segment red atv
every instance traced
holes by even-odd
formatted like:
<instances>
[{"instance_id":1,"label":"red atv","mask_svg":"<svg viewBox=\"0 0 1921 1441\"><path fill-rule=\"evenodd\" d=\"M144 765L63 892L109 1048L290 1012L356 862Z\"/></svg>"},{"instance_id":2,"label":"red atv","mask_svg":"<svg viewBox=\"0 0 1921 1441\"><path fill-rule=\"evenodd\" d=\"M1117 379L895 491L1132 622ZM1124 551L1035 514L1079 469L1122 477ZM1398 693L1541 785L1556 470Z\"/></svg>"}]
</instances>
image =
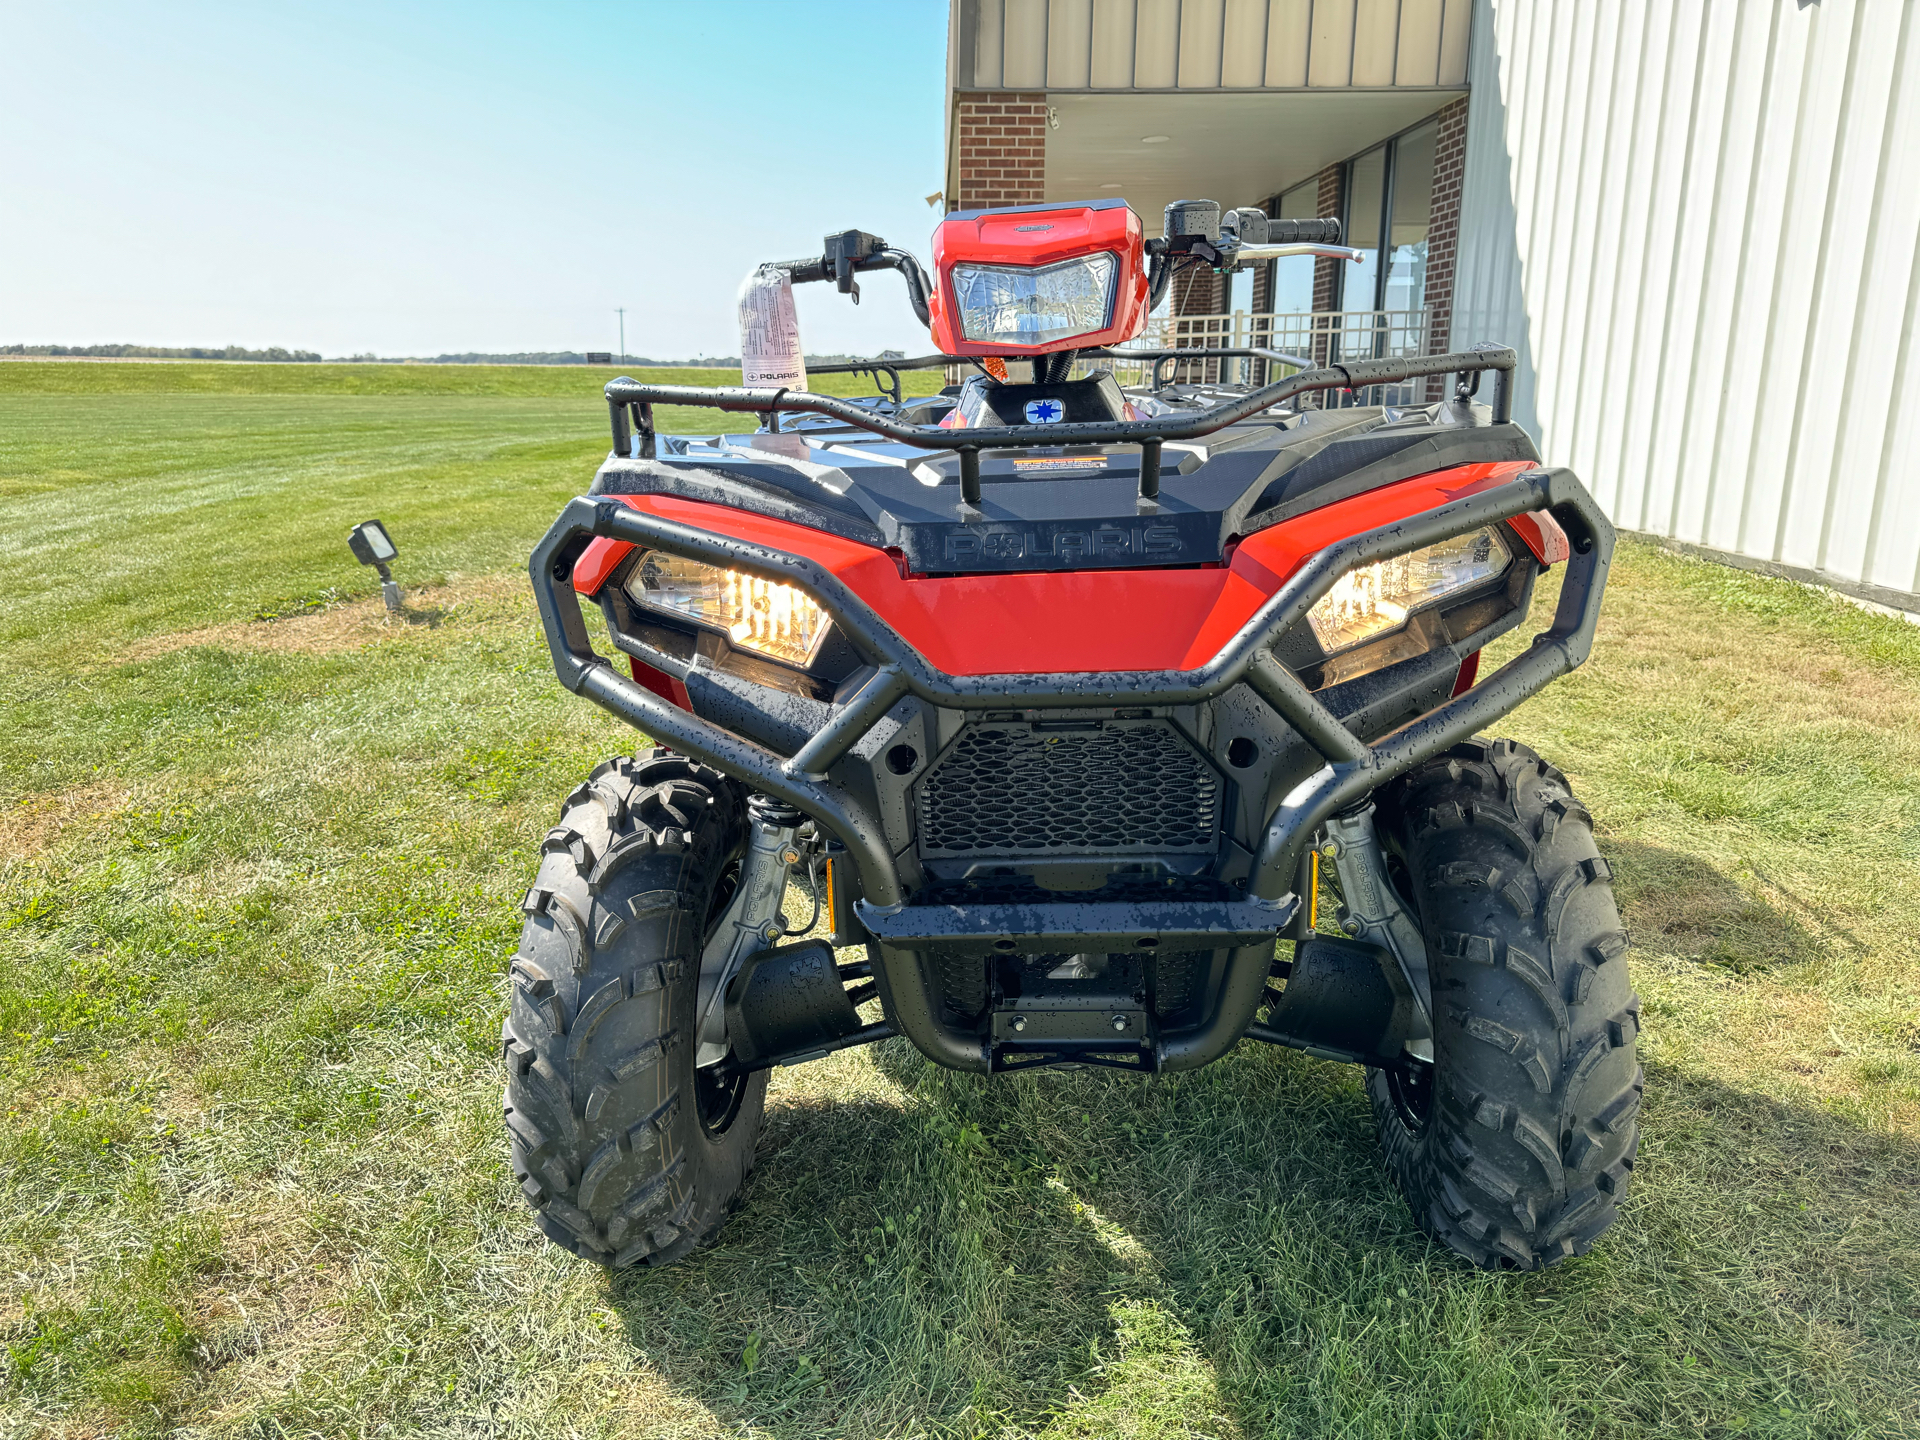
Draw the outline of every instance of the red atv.
<instances>
[{"instance_id":1,"label":"red atv","mask_svg":"<svg viewBox=\"0 0 1921 1441\"><path fill-rule=\"evenodd\" d=\"M608 384L614 450L532 554L531 575L560 681L666 745L604 763L567 799L528 895L504 1038L512 1169L548 1237L612 1267L675 1260L714 1235L751 1169L769 1070L901 1034L940 1065L985 1074L1091 1064L1151 1074L1202 1067L1248 1039L1364 1066L1387 1164L1421 1226L1477 1265L1532 1269L1585 1251L1614 1219L1636 1152L1638 1007L1606 864L1563 774L1521 745L1474 735L1587 657L1615 537L1574 475L1547 467L1510 414L1513 351L1355 359L1216 349L1120 353L1177 273L1335 250L1339 226L1183 201L1153 241L1123 200L949 214L936 230L932 283L912 256L854 230L780 271L856 294L857 273L898 269L941 355L868 365L890 394L851 402L794 389ZM1477 679L1481 648L1524 620L1538 575L1558 562L1567 567L1554 621L1519 658ZM756 431L679 437L655 433L660 403L759 414ZM919 363L976 370L935 397L903 399L897 371ZM790 881L810 889L831 942L783 917ZM592 648L578 597L598 601L623 671ZM1246 384L1172 383L1178 366L1245 375ZM1150 383L1123 390L1103 362L1144 364Z\"/></svg>"}]
</instances>

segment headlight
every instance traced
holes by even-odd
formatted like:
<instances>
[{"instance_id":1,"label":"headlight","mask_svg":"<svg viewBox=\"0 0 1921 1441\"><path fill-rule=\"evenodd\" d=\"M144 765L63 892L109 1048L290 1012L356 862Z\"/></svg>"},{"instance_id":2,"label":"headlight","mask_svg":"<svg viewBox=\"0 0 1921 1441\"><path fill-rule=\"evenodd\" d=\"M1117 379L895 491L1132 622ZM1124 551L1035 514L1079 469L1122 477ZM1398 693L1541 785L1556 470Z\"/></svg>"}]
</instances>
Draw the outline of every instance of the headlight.
<instances>
[{"instance_id":1,"label":"headlight","mask_svg":"<svg viewBox=\"0 0 1921 1441\"><path fill-rule=\"evenodd\" d=\"M1117 262L1113 254L1106 252L1044 267L1010 267L955 264L950 273L959 309L963 338L974 342L1033 346L1096 332L1108 327Z\"/></svg>"},{"instance_id":2,"label":"headlight","mask_svg":"<svg viewBox=\"0 0 1921 1441\"><path fill-rule=\"evenodd\" d=\"M1308 613L1309 622L1324 651L1332 654L1400 627L1412 613L1438 602L1449 594L1501 575L1510 563L1510 551L1495 529L1484 528L1410 553L1348 571Z\"/></svg>"},{"instance_id":3,"label":"headlight","mask_svg":"<svg viewBox=\"0 0 1921 1441\"><path fill-rule=\"evenodd\" d=\"M825 610L799 589L732 570L714 567L663 552L644 550L626 586L627 594L638 606L691 621L728 635L734 645L795 665L808 665L818 653L830 623Z\"/></svg>"}]
</instances>

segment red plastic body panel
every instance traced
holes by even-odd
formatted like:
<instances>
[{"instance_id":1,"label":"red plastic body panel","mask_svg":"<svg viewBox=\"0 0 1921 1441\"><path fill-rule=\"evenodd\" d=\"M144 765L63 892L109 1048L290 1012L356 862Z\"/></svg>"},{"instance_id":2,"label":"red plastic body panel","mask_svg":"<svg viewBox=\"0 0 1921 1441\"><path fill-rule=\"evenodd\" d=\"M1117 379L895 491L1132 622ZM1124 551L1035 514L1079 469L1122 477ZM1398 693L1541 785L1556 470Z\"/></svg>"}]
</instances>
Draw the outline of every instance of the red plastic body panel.
<instances>
[{"instance_id":1,"label":"red plastic body panel","mask_svg":"<svg viewBox=\"0 0 1921 1441\"><path fill-rule=\"evenodd\" d=\"M1127 569L903 578L891 556L881 550L788 522L709 503L659 495L621 497L628 505L697 528L808 557L834 573L932 665L951 676L1195 668L1211 659L1308 557L1331 544L1492 487L1532 467L1524 461L1460 465L1392 484L1319 508L1247 537L1234 546L1227 565L1169 570ZM575 589L593 595L632 547L630 543L597 538L574 568Z\"/></svg>"},{"instance_id":2,"label":"red plastic body panel","mask_svg":"<svg viewBox=\"0 0 1921 1441\"><path fill-rule=\"evenodd\" d=\"M630 655L629 660L631 673L636 682L683 710L692 711L691 699L685 683L676 677Z\"/></svg>"},{"instance_id":3,"label":"red plastic body panel","mask_svg":"<svg viewBox=\"0 0 1921 1441\"><path fill-rule=\"evenodd\" d=\"M1543 567L1567 560L1571 552L1570 544L1566 533L1550 512L1543 510L1513 517L1508 523Z\"/></svg>"},{"instance_id":4,"label":"red plastic body panel","mask_svg":"<svg viewBox=\"0 0 1921 1441\"><path fill-rule=\"evenodd\" d=\"M574 566L571 579L576 593L591 597L597 595L611 574L634 548L631 543L604 537L597 537L590 542ZM719 533L731 534L735 532L723 530Z\"/></svg>"},{"instance_id":5,"label":"red plastic body panel","mask_svg":"<svg viewBox=\"0 0 1921 1441\"><path fill-rule=\"evenodd\" d=\"M1140 333L1146 319L1149 284L1144 261L1144 230L1139 216L1124 204L1101 208L1071 205L1054 208L1025 208L977 212L970 218L949 217L936 227L932 247L936 283L929 301L929 321L935 348L948 355L1023 357L1061 351L1123 344ZM993 344L963 339L950 274L955 263L1007 266L1040 267L1104 251L1114 254L1119 265L1110 324L1102 330L1033 346Z\"/></svg>"},{"instance_id":6,"label":"red plastic body panel","mask_svg":"<svg viewBox=\"0 0 1921 1441\"><path fill-rule=\"evenodd\" d=\"M1476 650L1463 659L1458 669L1455 683L1450 697L1462 695L1474 685L1477 679L1481 652Z\"/></svg>"}]
</instances>

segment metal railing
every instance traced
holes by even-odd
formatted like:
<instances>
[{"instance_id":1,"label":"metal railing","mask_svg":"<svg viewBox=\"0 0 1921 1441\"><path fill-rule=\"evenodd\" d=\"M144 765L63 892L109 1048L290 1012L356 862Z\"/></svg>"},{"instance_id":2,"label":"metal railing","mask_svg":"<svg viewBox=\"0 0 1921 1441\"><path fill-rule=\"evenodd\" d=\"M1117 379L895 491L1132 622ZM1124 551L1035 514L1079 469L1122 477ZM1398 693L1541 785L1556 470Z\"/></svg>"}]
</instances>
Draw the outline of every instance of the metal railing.
<instances>
[{"instance_id":1,"label":"metal railing","mask_svg":"<svg viewBox=\"0 0 1921 1441\"><path fill-rule=\"evenodd\" d=\"M1152 385L1149 363L1131 365L1121 358L1127 350L1265 348L1310 359L1322 367L1350 361L1412 357L1428 353L1430 312L1424 308L1407 310L1269 313L1242 311L1204 315L1164 315L1151 318L1142 334L1111 359L1075 368L1076 375L1094 368L1112 368L1122 385ZM1290 369L1257 359L1229 358L1176 363L1167 378L1176 383L1262 386L1294 372ZM1317 398L1323 406L1384 405L1408 406L1426 403L1428 385L1424 377L1345 392L1329 392Z\"/></svg>"}]
</instances>

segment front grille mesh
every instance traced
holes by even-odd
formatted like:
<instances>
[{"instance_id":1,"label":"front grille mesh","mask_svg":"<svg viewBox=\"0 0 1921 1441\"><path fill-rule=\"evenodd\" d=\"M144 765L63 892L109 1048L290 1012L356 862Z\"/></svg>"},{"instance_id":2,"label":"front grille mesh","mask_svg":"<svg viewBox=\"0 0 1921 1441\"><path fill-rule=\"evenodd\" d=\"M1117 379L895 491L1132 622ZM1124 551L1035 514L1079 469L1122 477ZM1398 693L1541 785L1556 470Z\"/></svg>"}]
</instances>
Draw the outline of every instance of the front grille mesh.
<instances>
[{"instance_id":1,"label":"front grille mesh","mask_svg":"<svg viewBox=\"0 0 1921 1441\"><path fill-rule=\"evenodd\" d=\"M983 723L967 727L919 786L922 855L934 858L984 855L1198 853L1214 850L1221 802L1221 781L1209 763L1164 721L1104 722L1094 729L1048 731L1021 724Z\"/></svg>"}]
</instances>

